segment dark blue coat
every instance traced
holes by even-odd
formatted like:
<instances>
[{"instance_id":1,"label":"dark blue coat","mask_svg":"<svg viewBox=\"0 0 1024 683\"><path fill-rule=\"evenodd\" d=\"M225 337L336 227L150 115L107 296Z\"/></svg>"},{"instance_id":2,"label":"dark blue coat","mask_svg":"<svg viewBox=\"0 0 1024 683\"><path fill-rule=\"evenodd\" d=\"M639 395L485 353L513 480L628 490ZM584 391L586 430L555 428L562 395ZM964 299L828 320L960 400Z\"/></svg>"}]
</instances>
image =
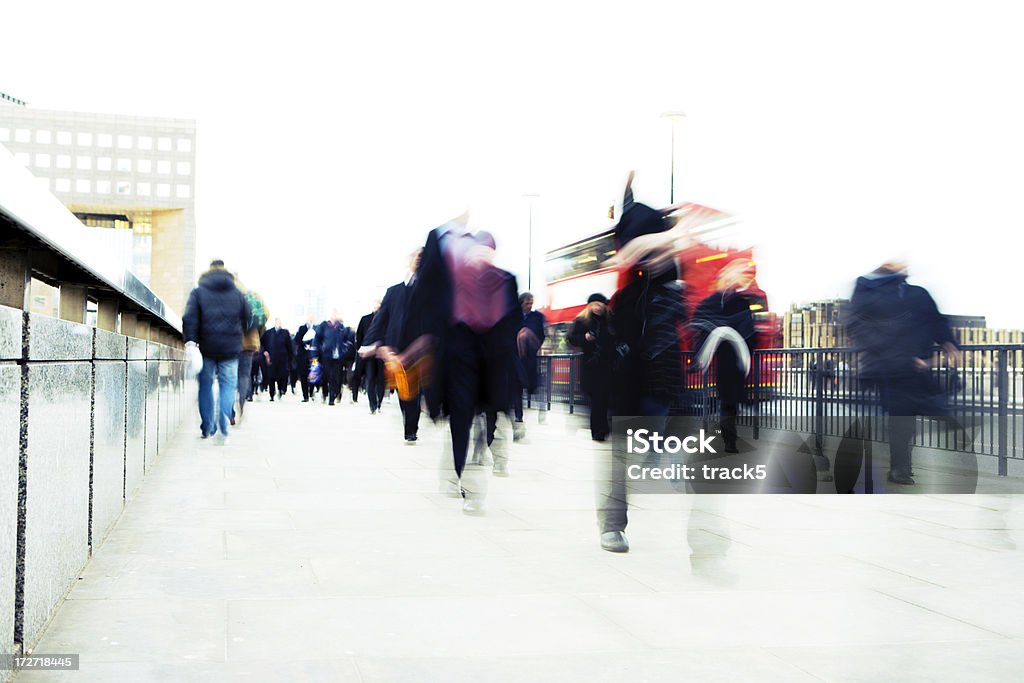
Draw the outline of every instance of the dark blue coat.
<instances>
[{"instance_id":1,"label":"dark blue coat","mask_svg":"<svg viewBox=\"0 0 1024 683\"><path fill-rule=\"evenodd\" d=\"M242 349L242 338L250 317L250 308L244 296L236 286L232 275L224 269L215 269L205 273L199 278L198 285L190 294L183 317L183 330L185 341L197 343L204 357L216 360L227 360L238 357Z\"/></svg>"},{"instance_id":2,"label":"dark blue coat","mask_svg":"<svg viewBox=\"0 0 1024 683\"><path fill-rule=\"evenodd\" d=\"M332 325L329 321L325 321L317 328L316 343L320 359L336 359L346 362L351 362L354 358L355 350L355 335L351 328L340 325Z\"/></svg>"}]
</instances>

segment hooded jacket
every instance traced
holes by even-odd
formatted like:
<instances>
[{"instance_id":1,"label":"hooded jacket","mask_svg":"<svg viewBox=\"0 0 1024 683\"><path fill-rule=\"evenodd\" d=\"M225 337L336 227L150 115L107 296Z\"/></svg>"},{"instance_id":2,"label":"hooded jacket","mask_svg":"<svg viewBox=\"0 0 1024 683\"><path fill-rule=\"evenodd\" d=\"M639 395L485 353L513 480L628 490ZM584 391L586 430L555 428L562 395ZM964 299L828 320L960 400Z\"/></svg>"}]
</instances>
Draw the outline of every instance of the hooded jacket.
<instances>
[{"instance_id":1,"label":"hooded jacket","mask_svg":"<svg viewBox=\"0 0 1024 683\"><path fill-rule=\"evenodd\" d=\"M952 330L946 318L939 312L933 299L923 287L906 284L906 274L879 269L857 279L845 322L853 343L860 354L860 376L873 379L913 375L916 371L915 358L926 359L933 353L933 344L956 343Z\"/></svg>"},{"instance_id":2,"label":"hooded jacket","mask_svg":"<svg viewBox=\"0 0 1024 683\"><path fill-rule=\"evenodd\" d=\"M235 285L233 276L224 269L210 269L199 278L198 286L193 289L188 300L183 318L183 329L186 342L196 342L204 357L216 360L226 360L237 358L242 348L242 337L250 317L250 311L244 296Z\"/></svg>"}]
</instances>

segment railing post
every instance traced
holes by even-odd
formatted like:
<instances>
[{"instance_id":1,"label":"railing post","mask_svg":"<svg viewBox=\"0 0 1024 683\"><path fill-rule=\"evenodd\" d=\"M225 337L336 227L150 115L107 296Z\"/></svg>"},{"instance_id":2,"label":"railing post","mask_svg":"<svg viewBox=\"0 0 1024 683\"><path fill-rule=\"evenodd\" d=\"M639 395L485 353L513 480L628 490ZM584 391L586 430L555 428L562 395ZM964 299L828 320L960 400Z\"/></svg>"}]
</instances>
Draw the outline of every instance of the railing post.
<instances>
[{"instance_id":1,"label":"railing post","mask_svg":"<svg viewBox=\"0 0 1024 683\"><path fill-rule=\"evenodd\" d=\"M823 445L824 425L824 357L823 351L819 349L815 353L815 369L814 373L815 391L815 455L820 456L824 453Z\"/></svg>"},{"instance_id":2,"label":"railing post","mask_svg":"<svg viewBox=\"0 0 1024 683\"><path fill-rule=\"evenodd\" d=\"M760 368L763 357L761 352L755 350L751 357L753 367L753 439L759 439L760 416L760 393L761 373Z\"/></svg>"},{"instance_id":3,"label":"railing post","mask_svg":"<svg viewBox=\"0 0 1024 683\"><path fill-rule=\"evenodd\" d=\"M1008 361L1009 349L1001 349L997 351L996 366L998 393L997 423L998 435L998 476L1007 476L1008 470L1008 396L1009 392Z\"/></svg>"},{"instance_id":4,"label":"railing post","mask_svg":"<svg viewBox=\"0 0 1024 683\"><path fill-rule=\"evenodd\" d=\"M569 399L569 414L574 414L576 384L576 368L575 357L570 356L568 359L569 365L568 397Z\"/></svg>"}]
</instances>

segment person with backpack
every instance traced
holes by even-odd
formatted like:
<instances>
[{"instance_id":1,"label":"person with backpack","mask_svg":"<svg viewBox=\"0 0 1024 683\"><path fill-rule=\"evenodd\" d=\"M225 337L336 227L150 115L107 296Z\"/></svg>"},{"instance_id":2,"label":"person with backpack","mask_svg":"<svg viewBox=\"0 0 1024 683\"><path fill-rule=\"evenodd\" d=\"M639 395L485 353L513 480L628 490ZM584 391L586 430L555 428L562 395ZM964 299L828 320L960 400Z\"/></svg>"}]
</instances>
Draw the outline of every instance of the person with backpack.
<instances>
[{"instance_id":1,"label":"person with backpack","mask_svg":"<svg viewBox=\"0 0 1024 683\"><path fill-rule=\"evenodd\" d=\"M243 292L250 310L250 316L242 339L242 350L239 355L238 376L238 394L239 400L238 417L243 418L245 403L251 400L253 393L253 359L260 349L260 339L263 333L266 320L266 307L258 293L245 287L235 274L236 286Z\"/></svg>"}]
</instances>

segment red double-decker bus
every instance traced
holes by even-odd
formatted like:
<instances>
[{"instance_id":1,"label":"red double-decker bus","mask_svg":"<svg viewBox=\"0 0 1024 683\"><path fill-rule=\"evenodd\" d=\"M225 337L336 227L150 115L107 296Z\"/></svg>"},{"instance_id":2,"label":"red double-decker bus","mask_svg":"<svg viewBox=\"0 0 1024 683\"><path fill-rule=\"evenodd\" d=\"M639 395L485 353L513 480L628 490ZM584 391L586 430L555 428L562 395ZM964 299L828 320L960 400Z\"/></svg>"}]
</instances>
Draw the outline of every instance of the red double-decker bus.
<instances>
[{"instance_id":1,"label":"red double-decker bus","mask_svg":"<svg viewBox=\"0 0 1024 683\"><path fill-rule=\"evenodd\" d=\"M545 259L547 304L543 310L549 324L546 350L550 353L570 352L566 338L571 322L584 309L588 296L598 291L610 299L618 287L620 272L606 263L616 252L613 228L548 252ZM722 268L738 259L748 259L754 264L753 248L738 249L722 246L736 223L736 217L713 208L693 203L682 203L662 211L674 217L690 234L689 246L677 251L677 259L684 284L684 302L688 316L692 316L697 304L712 293ZM756 276L751 286L763 301L753 312L758 336L756 343L757 348L776 348L781 341L780 327L776 316L768 311L768 296L757 286ZM684 350L690 350L691 340L688 335L683 335ZM770 383L772 377L762 377L761 384Z\"/></svg>"}]
</instances>

